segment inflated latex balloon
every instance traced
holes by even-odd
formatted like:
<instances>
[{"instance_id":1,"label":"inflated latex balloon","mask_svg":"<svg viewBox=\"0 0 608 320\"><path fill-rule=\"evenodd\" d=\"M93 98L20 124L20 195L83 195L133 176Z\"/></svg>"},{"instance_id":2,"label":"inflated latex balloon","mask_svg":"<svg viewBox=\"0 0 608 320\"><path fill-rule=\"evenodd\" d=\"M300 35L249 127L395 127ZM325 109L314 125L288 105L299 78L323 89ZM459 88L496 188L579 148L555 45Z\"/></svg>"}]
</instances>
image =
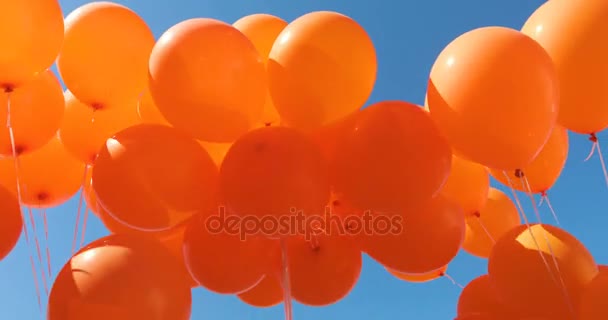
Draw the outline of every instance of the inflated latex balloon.
<instances>
[{"instance_id":1,"label":"inflated latex balloon","mask_svg":"<svg viewBox=\"0 0 608 320\"><path fill-rule=\"evenodd\" d=\"M578 303L580 295L598 273L598 268L591 254L580 241L562 229L547 224L534 224L529 227L522 225L514 228L498 239L491 253L488 264L488 272L491 283L500 298L518 312L524 314L532 316L550 316L556 319L571 319Z\"/></svg>"},{"instance_id":2,"label":"inflated latex balloon","mask_svg":"<svg viewBox=\"0 0 608 320\"><path fill-rule=\"evenodd\" d=\"M83 319L100 320L122 320L145 319L170 320L189 320L191 312L191 294L186 277L175 258L158 242L153 239L131 235L112 235L100 239L87 246L72 257L59 273L51 291L48 307L48 320L79 320Z\"/></svg>"},{"instance_id":3,"label":"inflated latex balloon","mask_svg":"<svg viewBox=\"0 0 608 320\"><path fill-rule=\"evenodd\" d=\"M136 229L151 231L163 231L184 222L196 214L210 210L217 204L217 183L218 169L209 155L198 142L178 130L166 126L150 124L142 124L122 130L108 140L101 150L93 166L93 187L100 203L115 219Z\"/></svg>"},{"instance_id":4,"label":"inflated latex balloon","mask_svg":"<svg viewBox=\"0 0 608 320\"><path fill-rule=\"evenodd\" d=\"M270 241L256 235L243 233L246 226L238 223L238 219L234 220L237 224L230 223L229 215L219 211L217 215L203 215L195 217L188 224L184 237L183 251L187 267L195 280L202 286L214 292L225 294L237 294L250 290L260 282L268 270L271 270L274 252L269 245ZM258 231L253 228L252 232Z\"/></svg>"},{"instance_id":5,"label":"inflated latex balloon","mask_svg":"<svg viewBox=\"0 0 608 320\"><path fill-rule=\"evenodd\" d=\"M60 53L57 59L57 67L66 86L78 99L88 106L96 110L115 108L121 108L125 102L135 101L140 93L146 88L148 60L155 42L154 35L144 20L133 11L125 6L110 2L100 1L86 4L74 10L66 17L65 39Z\"/></svg>"},{"instance_id":6,"label":"inflated latex balloon","mask_svg":"<svg viewBox=\"0 0 608 320\"><path fill-rule=\"evenodd\" d=\"M468 160L500 170L516 170L528 165L537 155L547 140L556 122L559 104L558 78L551 59L541 46L532 39L516 30L503 27L483 27L463 34L450 43L438 56L431 71L427 95L431 115L450 142L456 153Z\"/></svg>"},{"instance_id":7,"label":"inflated latex balloon","mask_svg":"<svg viewBox=\"0 0 608 320\"><path fill-rule=\"evenodd\" d=\"M578 319L583 320L593 320L606 319L608 316L608 306L606 303L606 297L608 294L608 270L601 268L598 274L585 289L580 300L580 306L578 312Z\"/></svg>"},{"instance_id":8,"label":"inflated latex balloon","mask_svg":"<svg viewBox=\"0 0 608 320\"><path fill-rule=\"evenodd\" d=\"M441 196L438 196L424 204L408 208L402 215L402 221L394 222L389 232L379 233L383 230L372 230L377 234L366 234L362 239L362 248L364 252L387 268L398 272L414 274L431 272L440 269L449 263L457 254L464 238L465 228L465 218L461 208L456 204ZM372 225L376 225L372 218Z\"/></svg>"},{"instance_id":9,"label":"inflated latex balloon","mask_svg":"<svg viewBox=\"0 0 608 320\"><path fill-rule=\"evenodd\" d=\"M463 243L463 249L468 253L483 258L488 258L496 241L501 238L504 234L521 224L519 213L514 203L506 194L499 190L494 188L490 188L487 201L485 205L482 209L475 213L466 217L466 226L465 239Z\"/></svg>"},{"instance_id":10,"label":"inflated latex balloon","mask_svg":"<svg viewBox=\"0 0 608 320\"><path fill-rule=\"evenodd\" d=\"M266 65L271 50L275 41L281 32L288 24L285 20L275 16L267 14L253 14L244 17L235 22L233 26L247 36L248 39L253 43L264 62ZM278 125L281 121L280 116L272 103L272 99L268 93L265 103L261 123L265 125Z\"/></svg>"},{"instance_id":11,"label":"inflated latex balloon","mask_svg":"<svg viewBox=\"0 0 608 320\"><path fill-rule=\"evenodd\" d=\"M0 187L0 221L2 221L0 224L0 261L9 255L16 245L20 237L23 230L24 222L22 217L21 208L17 196L4 187Z\"/></svg>"},{"instance_id":12,"label":"inflated latex balloon","mask_svg":"<svg viewBox=\"0 0 608 320\"><path fill-rule=\"evenodd\" d=\"M494 315L514 315L512 311L501 300L497 295L490 282L489 276L487 274L478 277L469 282L462 291L459 297L457 307L457 313L460 319L469 315L481 314Z\"/></svg>"},{"instance_id":13,"label":"inflated latex balloon","mask_svg":"<svg viewBox=\"0 0 608 320\"><path fill-rule=\"evenodd\" d=\"M531 163L517 171L506 172L510 179L505 178L505 172L498 170L491 170L492 176L505 185L520 191L534 193L544 193L552 187L559 177L566 163L568 155L569 144L568 133L566 129L558 125L554 129L548 141L543 147L538 155ZM523 178L527 180L527 182Z\"/></svg>"},{"instance_id":14,"label":"inflated latex balloon","mask_svg":"<svg viewBox=\"0 0 608 320\"><path fill-rule=\"evenodd\" d=\"M385 101L374 104L360 111L349 130L336 144L331 169L334 191L342 195L346 201L359 209L385 213L396 214L417 203L426 202L439 192L449 175L452 155L450 147L433 122L429 115L416 105L401 101Z\"/></svg>"},{"instance_id":15,"label":"inflated latex balloon","mask_svg":"<svg viewBox=\"0 0 608 320\"><path fill-rule=\"evenodd\" d=\"M63 14L58 0L20 0L3 3L0 13L0 39L2 39L2 49L0 53L0 86L3 91L10 91L20 87L35 77L37 73L42 72L51 66L60 50L64 39L64 25Z\"/></svg>"},{"instance_id":16,"label":"inflated latex balloon","mask_svg":"<svg viewBox=\"0 0 608 320\"><path fill-rule=\"evenodd\" d=\"M278 276L268 274L254 287L247 291L237 295L240 300L247 304L255 307L264 308L275 306L283 302L283 289Z\"/></svg>"},{"instance_id":17,"label":"inflated latex balloon","mask_svg":"<svg viewBox=\"0 0 608 320\"><path fill-rule=\"evenodd\" d=\"M177 128L185 130L197 139L213 142L232 142L258 124L261 118L267 93L266 74L262 57L248 38L233 26L217 20L205 18L197 18L180 22L172 27L163 34L154 47L149 62L149 85L150 91L158 108L167 121Z\"/></svg>"},{"instance_id":18,"label":"inflated latex balloon","mask_svg":"<svg viewBox=\"0 0 608 320\"><path fill-rule=\"evenodd\" d=\"M49 208L63 204L78 192L84 180L85 164L74 158L66 149L56 135L45 145L37 150L19 157L18 166L15 166L15 158L8 158L0 159L0 184L17 194L17 176L19 180L22 204L39 208Z\"/></svg>"},{"instance_id":19,"label":"inflated latex balloon","mask_svg":"<svg viewBox=\"0 0 608 320\"><path fill-rule=\"evenodd\" d=\"M220 191L229 213L241 216L270 217L276 222L281 221L280 228L276 228L267 236L284 235L292 235L300 230L291 229L295 220L282 220L288 217L299 215L314 215L323 214L330 197L330 186L327 166L317 145L307 136L297 130L285 127L264 127L247 133L234 143L227 154L220 169Z\"/></svg>"},{"instance_id":20,"label":"inflated latex balloon","mask_svg":"<svg viewBox=\"0 0 608 320\"><path fill-rule=\"evenodd\" d=\"M267 68L268 72L270 93L274 104L282 118L288 125L301 128L314 128L337 120L361 108L366 102L374 87L377 69L376 53L371 39L364 29L355 21L349 17L335 12L325 11L318 11L303 15L290 23L280 34L271 50Z\"/></svg>"},{"instance_id":21,"label":"inflated latex balloon","mask_svg":"<svg viewBox=\"0 0 608 320\"><path fill-rule=\"evenodd\" d=\"M65 113L59 131L60 138L68 151L74 156L87 164L92 165L97 157L99 151L103 146L108 138L122 130L139 123L135 102L116 108L100 111L95 111L81 102L70 92L66 90L65 95Z\"/></svg>"},{"instance_id":22,"label":"inflated latex balloon","mask_svg":"<svg viewBox=\"0 0 608 320\"><path fill-rule=\"evenodd\" d=\"M608 94L604 85L608 80L608 62L605 58L608 54L608 44L605 40L608 36L608 20L605 15L608 10L608 2L600 0L579 1L557 0L552 0L546 2L533 13L523 27L522 32L530 36L544 47L552 59L559 75L560 95L560 106L558 122L566 128L575 132L588 134L598 132L608 127L608 111L605 107L608 103Z\"/></svg>"},{"instance_id":23,"label":"inflated latex balloon","mask_svg":"<svg viewBox=\"0 0 608 320\"><path fill-rule=\"evenodd\" d=\"M358 281L362 266L362 256L360 250L350 238L337 235L322 234L313 236L309 241L300 236L287 238L287 262L289 273L292 297L297 301L305 305L314 306L326 306L339 301L349 293Z\"/></svg>"},{"instance_id":24,"label":"inflated latex balloon","mask_svg":"<svg viewBox=\"0 0 608 320\"><path fill-rule=\"evenodd\" d=\"M60 83L56 76L49 70L40 73L9 95L0 94L0 123L7 124L9 115L8 106L10 100L10 124L13 129L15 154L20 155L33 151L45 145L57 132L64 113L65 103L63 97L63 91ZM4 126L0 135L0 155L7 156L13 156L13 147L9 130Z\"/></svg>"},{"instance_id":25,"label":"inflated latex balloon","mask_svg":"<svg viewBox=\"0 0 608 320\"><path fill-rule=\"evenodd\" d=\"M423 283L431 281L440 278L444 276L447 270L447 265L439 269L427 273L415 274L410 274L399 272L393 270L387 269L390 274L396 278L405 281L415 283Z\"/></svg>"},{"instance_id":26,"label":"inflated latex balloon","mask_svg":"<svg viewBox=\"0 0 608 320\"><path fill-rule=\"evenodd\" d=\"M488 170L483 166L473 162L467 161L455 155L452 158L452 164L450 174L441 191L442 195L460 205L466 215L474 214L483 208L487 201L490 182Z\"/></svg>"}]
</instances>

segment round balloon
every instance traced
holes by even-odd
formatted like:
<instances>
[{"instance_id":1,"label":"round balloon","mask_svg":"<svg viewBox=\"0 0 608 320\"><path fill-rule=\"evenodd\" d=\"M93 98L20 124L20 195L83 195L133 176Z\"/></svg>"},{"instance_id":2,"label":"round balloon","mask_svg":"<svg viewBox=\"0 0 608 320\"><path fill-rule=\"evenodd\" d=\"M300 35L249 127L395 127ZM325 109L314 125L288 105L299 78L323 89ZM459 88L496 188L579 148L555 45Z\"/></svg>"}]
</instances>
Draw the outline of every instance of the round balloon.
<instances>
[{"instance_id":1,"label":"round balloon","mask_svg":"<svg viewBox=\"0 0 608 320\"><path fill-rule=\"evenodd\" d=\"M267 93L266 74L262 58L248 38L233 26L217 20L205 18L197 18L180 22L165 32L156 43L152 52L149 63L149 85L150 91L158 108L167 121L177 128L185 130L197 139L213 142L232 142L258 124L261 118Z\"/></svg>"},{"instance_id":2,"label":"round balloon","mask_svg":"<svg viewBox=\"0 0 608 320\"><path fill-rule=\"evenodd\" d=\"M254 287L247 291L237 295L240 300L247 304L255 307L264 308L275 306L283 302L283 290L280 280L274 275L268 274Z\"/></svg>"},{"instance_id":3,"label":"round balloon","mask_svg":"<svg viewBox=\"0 0 608 320\"><path fill-rule=\"evenodd\" d=\"M85 4L71 12L65 19L65 39L57 60L57 67L66 86L78 99L88 106L96 110L115 108L120 108L123 103L135 100L146 87L147 81L147 63L155 41L153 33L143 19L136 13L123 5L104 1L98 1Z\"/></svg>"},{"instance_id":4,"label":"round balloon","mask_svg":"<svg viewBox=\"0 0 608 320\"><path fill-rule=\"evenodd\" d=\"M318 11L306 14L292 21L281 33L275 42L269 55L268 72L270 93L274 104L282 118L288 125L301 128L314 128L338 120L362 107L370 96L375 84L377 69L376 52L372 41L367 33L355 20L342 14L328 11Z\"/></svg>"},{"instance_id":5,"label":"round balloon","mask_svg":"<svg viewBox=\"0 0 608 320\"><path fill-rule=\"evenodd\" d=\"M78 320L82 319L101 320L111 319L118 320L147 319L170 320L189 320L191 312L191 294L186 277L176 260L162 245L153 239L131 235L113 235L97 240L80 251L65 265L58 275L50 294L48 306L48 320Z\"/></svg>"},{"instance_id":6,"label":"round balloon","mask_svg":"<svg viewBox=\"0 0 608 320\"><path fill-rule=\"evenodd\" d=\"M445 276L447 269L447 265L439 269L427 273L415 274L410 274L399 272L393 270L387 269L390 274L396 278L405 281L415 283L423 283L431 281L439 278Z\"/></svg>"},{"instance_id":7,"label":"round balloon","mask_svg":"<svg viewBox=\"0 0 608 320\"><path fill-rule=\"evenodd\" d=\"M12 192L4 187L0 187L0 210L2 223L0 223L0 261L9 255L16 245L20 237L24 227L24 222L22 216L21 207L18 199Z\"/></svg>"},{"instance_id":8,"label":"round balloon","mask_svg":"<svg viewBox=\"0 0 608 320\"><path fill-rule=\"evenodd\" d=\"M523 27L522 32L528 35L538 42L548 53L552 59L559 75L560 98L560 106L558 122L566 128L575 132L587 134L601 131L608 126L608 111L605 107L608 103L608 95L603 84L608 82L608 63L605 58L608 54L608 44L605 40L608 36L608 21L605 14L608 10L608 2L600 0L582 1L552 0L544 3L531 15Z\"/></svg>"},{"instance_id":9,"label":"round balloon","mask_svg":"<svg viewBox=\"0 0 608 320\"><path fill-rule=\"evenodd\" d=\"M64 39L64 23L62 10L58 0L21 0L4 2L0 14L0 36L3 48L0 52L0 86L3 91L10 92L33 79L37 73L43 72L52 65L60 50Z\"/></svg>"},{"instance_id":10,"label":"round balloon","mask_svg":"<svg viewBox=\"0 0 608 320\"><path fill-rule=\"evenodd\" d=\"M551 58L539 44L519 31L503 27L484 27L464 33L449 44L436 59L431 71L427 94L430 113L456 152L464 158L492 168L510 171L523 168L535 158L547 140L556 122L559 104L558 76Z\"/></svg>"},{"instance_id":11,"label":"round balloon","mask_svg":"<svg viewBox=\"0 0 608 320\"><path fill-rule=\"evenodd\" d=\"M462 291L459 297L457 305L457 313L459 317L464 317L468 315L482 314L495 315L514 315L512 311L508 309L507 305L500 299L492 286L488 275L487 274L478 277L469 282Z\"/></svg>"}]
</instances>

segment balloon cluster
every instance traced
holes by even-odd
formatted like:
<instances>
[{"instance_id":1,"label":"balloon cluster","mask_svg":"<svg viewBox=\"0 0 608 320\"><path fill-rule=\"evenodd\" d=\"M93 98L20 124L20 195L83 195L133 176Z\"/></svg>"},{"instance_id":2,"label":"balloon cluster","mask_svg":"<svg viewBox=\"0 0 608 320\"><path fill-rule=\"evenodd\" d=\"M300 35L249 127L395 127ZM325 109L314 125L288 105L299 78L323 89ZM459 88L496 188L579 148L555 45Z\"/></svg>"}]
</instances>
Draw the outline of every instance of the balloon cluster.
<instances>
[{"instance_id":1,"label":"balloon cluster","mask_svg":"<svg viewBox=\"0 0 608 320\"><path fill-rule=\"evenodd\" d=\"M57 0L24 0L7 3L0 14L0 33L8 45L0 54L0 85L7 108L1 112L9 130L0 137L0 193L3 222L0 226L0 258L8 254L20 236L23 223L19 204L44 208L61 205L81 189L88 205L113 234L81 248L56 277L49 299L48 320L129 319L189 320L192 288L200 286L221 294L234 294L250 305L261 307L277 305L286 297L314 307L332 304L346 296L357 283L364 252L398 278L418 283L444 276L448 265L461 249L488 260L488 273L470 283L463 291L458 306L458 319L586 320L602 318L608 311L601 299L608 290L608 276L579 241L562 229L544 224L522 224L517 207L505 193L490 187L490 174L511 189L544 195L560 176L568 154L568 130L592 135L608 126L608 92L600 86L608 82L607 1L551 0L538 9L520 31L502 27L483 27L460 35L441 52L431 70L425 107L402 101L381 101L365 107L375 85L377 66L375 47L364 29L354 20L339 13L324 11L306 14L290 22L265 14L249 15L232 24L208 18L189 19L172 26L157 41L143 19L123 5L97 1L78 8L63 19ZM49 68L55 59L66 92Z\"/></svg>"}]
</instances>

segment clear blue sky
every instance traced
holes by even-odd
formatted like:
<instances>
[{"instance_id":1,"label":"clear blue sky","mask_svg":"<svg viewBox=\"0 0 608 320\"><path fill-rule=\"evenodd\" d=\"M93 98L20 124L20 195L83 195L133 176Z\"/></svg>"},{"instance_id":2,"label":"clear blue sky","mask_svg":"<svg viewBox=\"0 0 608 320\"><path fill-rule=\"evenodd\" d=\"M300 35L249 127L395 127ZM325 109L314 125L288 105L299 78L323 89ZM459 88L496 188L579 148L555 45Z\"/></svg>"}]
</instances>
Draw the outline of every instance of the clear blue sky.
<instances>
[{"instance_id":1,"label":"clear blue sky","mask_svg":"<svg viewBox=\"0 0 608 320\"><path fill-rule=\"evenodd\" d=\"M361 23L370 34L376 46L379 62L378 80L370 102L391 99L400 99L420 104L424 102L428 73L436 56L444 46L461 33L477 27L496 25L520 28L528 15L544 1L540 0L428 0L422 1L310 0L119 0L142 15L158 37L165 30L177 22L194 17L212 17L231 23L245 15L262 12L277 15L289 21L307 12L318 10L333 10L349 15ZM455 307L461 289L446 279L424 284L410 284L394 279L380 266L366 257L361 279L352 293L342 301L330 307L316 308L294 305L294 319L347 319L352 320L395 319L451 320L455 315ZM571 136L570 157L565 171L550 195L562 225L586 244L600 263L608 263L604 229L608 224L608 216L605 209L608 204L608 189L605 184L597 157L583 163L591 145L584 136ZM29 249L22 240L13 253L0 264L0 319L32 320L41 319L37 306L29 263ZM269 309L254 309L243 304L236 297L213 294L197 288L193 294L194 303L192 319L261 320L283 319L282 306ZM77 198L60 207L49 211L50 243L54 273L58 271L69 257L77 207ZM486 261L461 253L449 267L448 273L462 284L486 272ZM105 235L106 231L93 216L89 221L87 242ZM82 0L60 0L65 14L88 1ZM541 207L545 222L553 222L546 208ZM608 136L600 133L600 139Z\"/></svg>"}]
</instances>

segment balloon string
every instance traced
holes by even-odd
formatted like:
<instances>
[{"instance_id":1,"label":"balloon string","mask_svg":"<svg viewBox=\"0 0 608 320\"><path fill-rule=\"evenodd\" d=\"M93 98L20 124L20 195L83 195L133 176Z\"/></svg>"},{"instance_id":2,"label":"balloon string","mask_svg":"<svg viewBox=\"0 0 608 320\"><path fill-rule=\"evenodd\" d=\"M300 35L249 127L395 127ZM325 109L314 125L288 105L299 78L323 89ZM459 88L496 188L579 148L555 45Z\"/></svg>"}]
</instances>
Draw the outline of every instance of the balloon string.
<instances>
[{"instance_id":1,"label":"balloon string","mask_svg":"<svg viewBox=\"0 0 608 320\"><path fill-rule=\"evenodd\" d=\"M496 243L496 241L487 228L483 222L478 214L474 216L476 217L479 224L483 230L490 240L494 243Z\"/></svg>"},{"instance_id":2,"label":"balloon string","mask_svg":"<svg viewBox=\"0 0 608 320\"><path fill-rule=\"evenodd\" d=\"M550 200L545 190L541 194L541 200L539 204L539 208L543 202L546 203L547 206L552 216L556 222L557 225L560 226L560 222L558 218Z\"/></svg>"},{"instance_id":3,"label":"balloon string","mask_svg":"<svg viewBox=\"0 0 608 320\"><path fill-rule=\"evenodd\" d=\"M539 243L535 235L532 231L530 223L525 212L517 194L514 188L513 183L510 177L505 170L503 173L508 183L508 186L515 200L516 205L520 214L521 215L533 241L537 249L539 255L541 259L553 282L557 284L558 283L552 271L546 258L543 254L540 247Z\"/></svg>"},{"instance_id":4,"label":"balloon string","mask_svg":"<svg viewBox=\"0 0 608 320\"><path fill-rule=\"evenodd\" d=\"M599 141L596 137L596 142L595 142L597 147L598 155L602 169L607 186L608 184L608 173L607 169L601 149Z\"/></svg>"},{"instance_id":5,"label":"balloon string","mask_svg":"<svg viewBox=\"0 0 608 320\"><path fill-rule=\"evenodd\" d=\"M47 296L48 296L49 292L49 291L46 274L44 270L43 263L44 260L41 253L42 252L38 237L36 235L35 239L35 243L38 256L39 263L41 268L42 268L41 272L41 276L43 285L43 287ZM32 208L29 205L27 208L29 217L30 216L31 221L35 221L35 220ZM34 226L33 229L34 233L38 233L37 232Z\"/></svg>"},{"instance_id":6,"label":"balloon string","mask_svg":"<svg viewBox=\"0 0 608 320\"><path fill-rule=\"evenodd\" d=\"M559 286L561 290L566 303L572 316L574 317L575 311L569 295L567 289L562 273L560 269L558 261L548 237L547 233L543 228L542 233L552 258L553 263L557 272L557 277L559 281L558 287ZM542 224L542 219L533 194L528 180L525 175L520 175L520 181L531 201L533 205L533 209L538 222Z\"/></svg>"},{"instance_id":7,"label":"balloon string","mask_svg":"<svg viewBox=\"0 0 608 320\"><path fill-rule=\"evenodd\" d=\"M27 218L22 206L23 204L20 175L19 176L20 163L15 142L15 137L12 125L12 105L11 96L12 88L5 88L5 92L7 95L7 116L6 127L8 130L10 140L12 156L14 160L17 196L22 217L23 222L23 229L26 241L26 246L30 248L29 256L30 260L37 299L40 312L42 313L41 294L38 282L38 274L31 249L31 244L29 236ZM34 238L36 238L35 230L32 230ZM33 224L31 229L34 229Z\"/></svg>"},{"instance_id":8,"label":"balloon string","mask_svg":"<svg viewBox=\"0 0 608 320\"><path fill-rule=\"evenodd\" d=\"M284 302L285 320L293 320L292 301L291 293L290 276L288 262L288 252L287 248L286 239L282 238L280 241L281 245L282 261L282 269L281 273L282 279L282 285Z\"/></svg>"},{"instance_id":9,"label":"balloon string","mask_svg":"<svg viewBox=\"0 0 608 320\"><path fill-rule=\"evenodd\" d=\"M73 240L71 253L72 257L76 252L76 248L78 240L78 236L80 221L82 213L82 209L84 200L84 187L86 183L86 179L88 174L89 166L87 165L84 169L81 186L81 191L79 197L76 218L74 229Z\"/></svg>"},{"instance_id":10,"label":"balloon string","mask_svg":"<svg viewBox=\"0 0 608 320\"><path fill-rule=\"evenodd\" d=\"M47 213L46 209L41 209L40 213L43 219L45 236L46 250L48 275L50 280L52 277L52 269L51 256L49 242L49 237L48 235L49 233Z\"/></svg>"},{"instance_id":11,"label":"balloon string","mask_svg":"<svg viewBox=\"0 0 608 320\"><path fill-rule=\"evenodd\" d=\"M457 286L461 289L464 289L464 286L456 281L454 278L447 273L443 272L442 275L443 276L452 282L452 284Z\"/></svg>"},{"instance_id":12,"label":"balloon string","mask_svg":"<svg viewBox=\"0 0 608 320\"><path fill-rule=\"evenodd\" d=\"M88 206L85 206L84 212L84 216L82 229L80 245L79 246L79 250L84 246L85 240L86 231L87 227L87 223L89 214L90 211Z\"/></svg>"}]
</instances>

